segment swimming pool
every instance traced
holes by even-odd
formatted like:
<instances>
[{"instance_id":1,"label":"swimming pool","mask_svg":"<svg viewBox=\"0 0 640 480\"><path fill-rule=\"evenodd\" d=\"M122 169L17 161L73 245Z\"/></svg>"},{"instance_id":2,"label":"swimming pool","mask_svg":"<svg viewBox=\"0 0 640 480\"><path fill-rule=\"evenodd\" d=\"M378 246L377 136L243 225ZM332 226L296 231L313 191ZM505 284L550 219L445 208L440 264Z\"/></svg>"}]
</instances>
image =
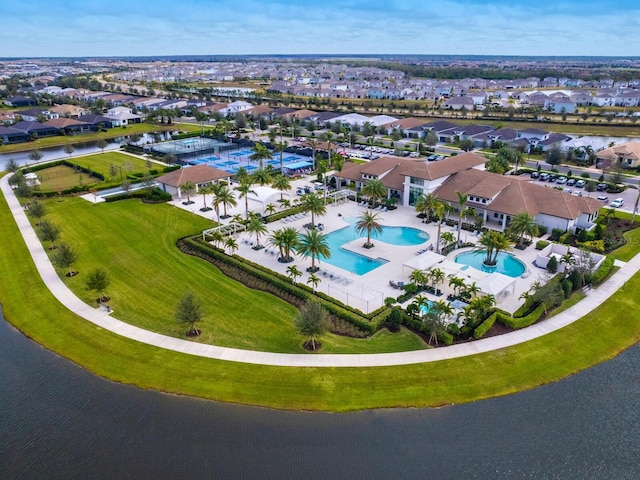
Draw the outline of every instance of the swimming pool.
<instances>
[{"instance_id":1,"label":"swimming pool","mask_svg":"<svg viewBox=\"0 0 640 480\"><path fill-rule=\"evenodd\" d=\"M372 258L344 249L342 246L364 236L356 232L355 225L358 218L344 218L348 225L327 235L327 240L331 253L331 258L321 260L327 263L358 275L363 275L385 264L388 260L381 258ZM377 235L372 232L372 240L398 246L411 246L423 244L429 240L429 234L418 229L407 227L383 226L382 232ZM372 255L378 252L382 253L382 249L374 247L371 251Z\"/></svg>"},{"instance_id":2,"label":"swimming pool","mask_svg":"<svg viewBox=\"0 0 640 480\"><path fill-rule=\"evenodd\" d=\"M476 269L489 273L497 272L512 277L518 277L523 274L526 270L525 264L509 253L501 252L498 254L496 267L486 267L483 263L486 254L482 251L469 251L456 256L454 260L456 263L468 265Z\"/></svg>"}]
</instances>

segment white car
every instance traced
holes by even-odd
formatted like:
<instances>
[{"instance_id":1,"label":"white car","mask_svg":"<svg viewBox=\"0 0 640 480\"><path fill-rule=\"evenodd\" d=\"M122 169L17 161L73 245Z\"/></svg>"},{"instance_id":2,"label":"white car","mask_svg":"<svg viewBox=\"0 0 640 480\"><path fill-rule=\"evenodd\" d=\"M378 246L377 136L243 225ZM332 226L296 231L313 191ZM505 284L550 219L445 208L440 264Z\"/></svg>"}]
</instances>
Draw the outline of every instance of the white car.
<instances>
[{"instance_id":1,"label":"white car","mask_svg":"<svg viewBox=\"0 0 640 480\"><path fill-rule=\"evenodd\" d=\"M610 207L615 208L619 208L623 206L624 204L624 199L622 198L616 198L610 205Z\"/></svg>"}]
</instances>

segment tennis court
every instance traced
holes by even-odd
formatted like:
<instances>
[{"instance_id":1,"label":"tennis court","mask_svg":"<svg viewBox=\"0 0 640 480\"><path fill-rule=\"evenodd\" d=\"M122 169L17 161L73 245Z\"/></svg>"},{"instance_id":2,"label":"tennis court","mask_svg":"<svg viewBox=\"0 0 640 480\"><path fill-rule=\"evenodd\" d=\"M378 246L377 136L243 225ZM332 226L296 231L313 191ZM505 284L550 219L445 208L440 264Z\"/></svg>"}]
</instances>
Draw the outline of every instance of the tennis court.
<instances>
[{"instance_id":1,"label":"tennis court","mask_svg":"<svg viewBox=\"0 0 640 480\"><path fill-rule=\"evenodd\" d=\"M215 155L191 160L188 163L192 165L198 165L203 164L232 173L236 173L238 168L242 167L248 171L256 170L260 164L260 160L251 160L250 158L255 152L250 149L242 149L233 152L229 151L217 153ZM283 159L283 173L288 174L296 173L298 171L311 169L313 164L309 157L293 154L287 154ZM279 170L280 164L279 154L275 153L273 159L265 161L263 159L263 165L270 165Z\"/></svg>"}]
</instances>

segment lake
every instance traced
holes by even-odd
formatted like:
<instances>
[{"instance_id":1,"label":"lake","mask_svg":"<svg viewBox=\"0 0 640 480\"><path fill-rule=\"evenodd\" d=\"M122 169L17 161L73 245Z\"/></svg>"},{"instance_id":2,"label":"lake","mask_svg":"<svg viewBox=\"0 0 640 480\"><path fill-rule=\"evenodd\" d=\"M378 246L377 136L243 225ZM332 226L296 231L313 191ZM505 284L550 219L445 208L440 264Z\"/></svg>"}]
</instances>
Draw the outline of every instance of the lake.
<instances>
[{"instance_id":1,"label":"lake","mask_svg":"<svg viewBox=\"0 0 640 480\"><path fill-rule=\"evenodd\" d=\"M103 380L33 343L0 318L0 479L214 479L352 479L361 478L372 479L636 479L640 474L640 346L635 346L613 360L562 381L527 392L470 404L433 409L391 409L342 414L273 411L268 409L218 403L143 390Z\"/></svg>"}]
</instances>

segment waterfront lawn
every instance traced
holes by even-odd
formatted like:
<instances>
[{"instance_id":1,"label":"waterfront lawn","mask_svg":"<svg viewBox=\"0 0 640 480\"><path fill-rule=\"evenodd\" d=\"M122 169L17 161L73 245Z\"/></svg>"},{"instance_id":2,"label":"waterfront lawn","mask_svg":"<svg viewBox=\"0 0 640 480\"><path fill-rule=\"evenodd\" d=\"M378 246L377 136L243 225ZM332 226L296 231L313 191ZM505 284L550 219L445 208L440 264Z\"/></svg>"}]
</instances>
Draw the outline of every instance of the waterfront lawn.
<instances>
[{"instance_id":1,"label":"waterfront lawn","mask_svg":"<svg viewBox=\"0 0 640 480\"><path fill-rule=\"evenodd\" d=\"M179 125L175 124L170 125L164 124L142 123L132 124L123 127L112 128L102 132L85 133L76 135L59 135L48 137L39 138L33 141L28 142L4 145L0 146L0 154L17 152L61 146L80 143L96 141L102 139L108 139L136 134L149 133L159 131L163 131L186 130L190 131L194 130L190 128L185 128L184 124Z\"/></svg>"},{"instance_id":2,"label":"waterfront lawn","mask_svg":"<svg viewBox=\"0 0 640 480\"><path fill-rule=\"evenodd\" d=\"M83 367L108 379L141 387L229 402L252 404L284 409L296 409L340 411L385 407L434 406L473 401L523 390L554 381L611 358L640 340L640 322L627 312L638 310L640 303L632 293L640 290L640 275L634 276L624 288L590 314L563 329L527 343L493 352L446 361L394 367L362 368L292 368L263 366L214 360L171 352L132 341L92 325L64 308L45 287L36 270L4 199L0 197L0 222L3 226L4 245L0 252L0 297L6 318L29 337Z\"/></svg>"},{"instance_id":3,"label":"waterfront lawn","mask_svg":"<svg viewBox=\"0 0 640 480\"><path fill-rule=\"evenodd\" d=\"M85 291L83 274L98 266L105 266L113 281L107 293L111 298L110 304L117 318L140 327L168 335L183 338L185 327L174 322L173 313L180 297L191 289L203 302L207 320L200 325L203 334L194 341L230 347L278 352L303 353L303 339L293 327L294 307L270 294L248 288L224 275L215 267L201 259L185 255L176 248L175 242L180 238L211 227L211 221L166 204L148 205L136 199L95 205L75 196L64 201L50 200L44 202L48 212L46 218L62 228L61 238L77 250L79 259L74 267L81 274L71 278L62 277L65 282L83 301L95 305L95 293ZM396 335L379 334L364 340L327 334L322 340L329 352L337 353L405 351L424 347L424 341L409 331Z\"/></svg>"}]
</instances>

